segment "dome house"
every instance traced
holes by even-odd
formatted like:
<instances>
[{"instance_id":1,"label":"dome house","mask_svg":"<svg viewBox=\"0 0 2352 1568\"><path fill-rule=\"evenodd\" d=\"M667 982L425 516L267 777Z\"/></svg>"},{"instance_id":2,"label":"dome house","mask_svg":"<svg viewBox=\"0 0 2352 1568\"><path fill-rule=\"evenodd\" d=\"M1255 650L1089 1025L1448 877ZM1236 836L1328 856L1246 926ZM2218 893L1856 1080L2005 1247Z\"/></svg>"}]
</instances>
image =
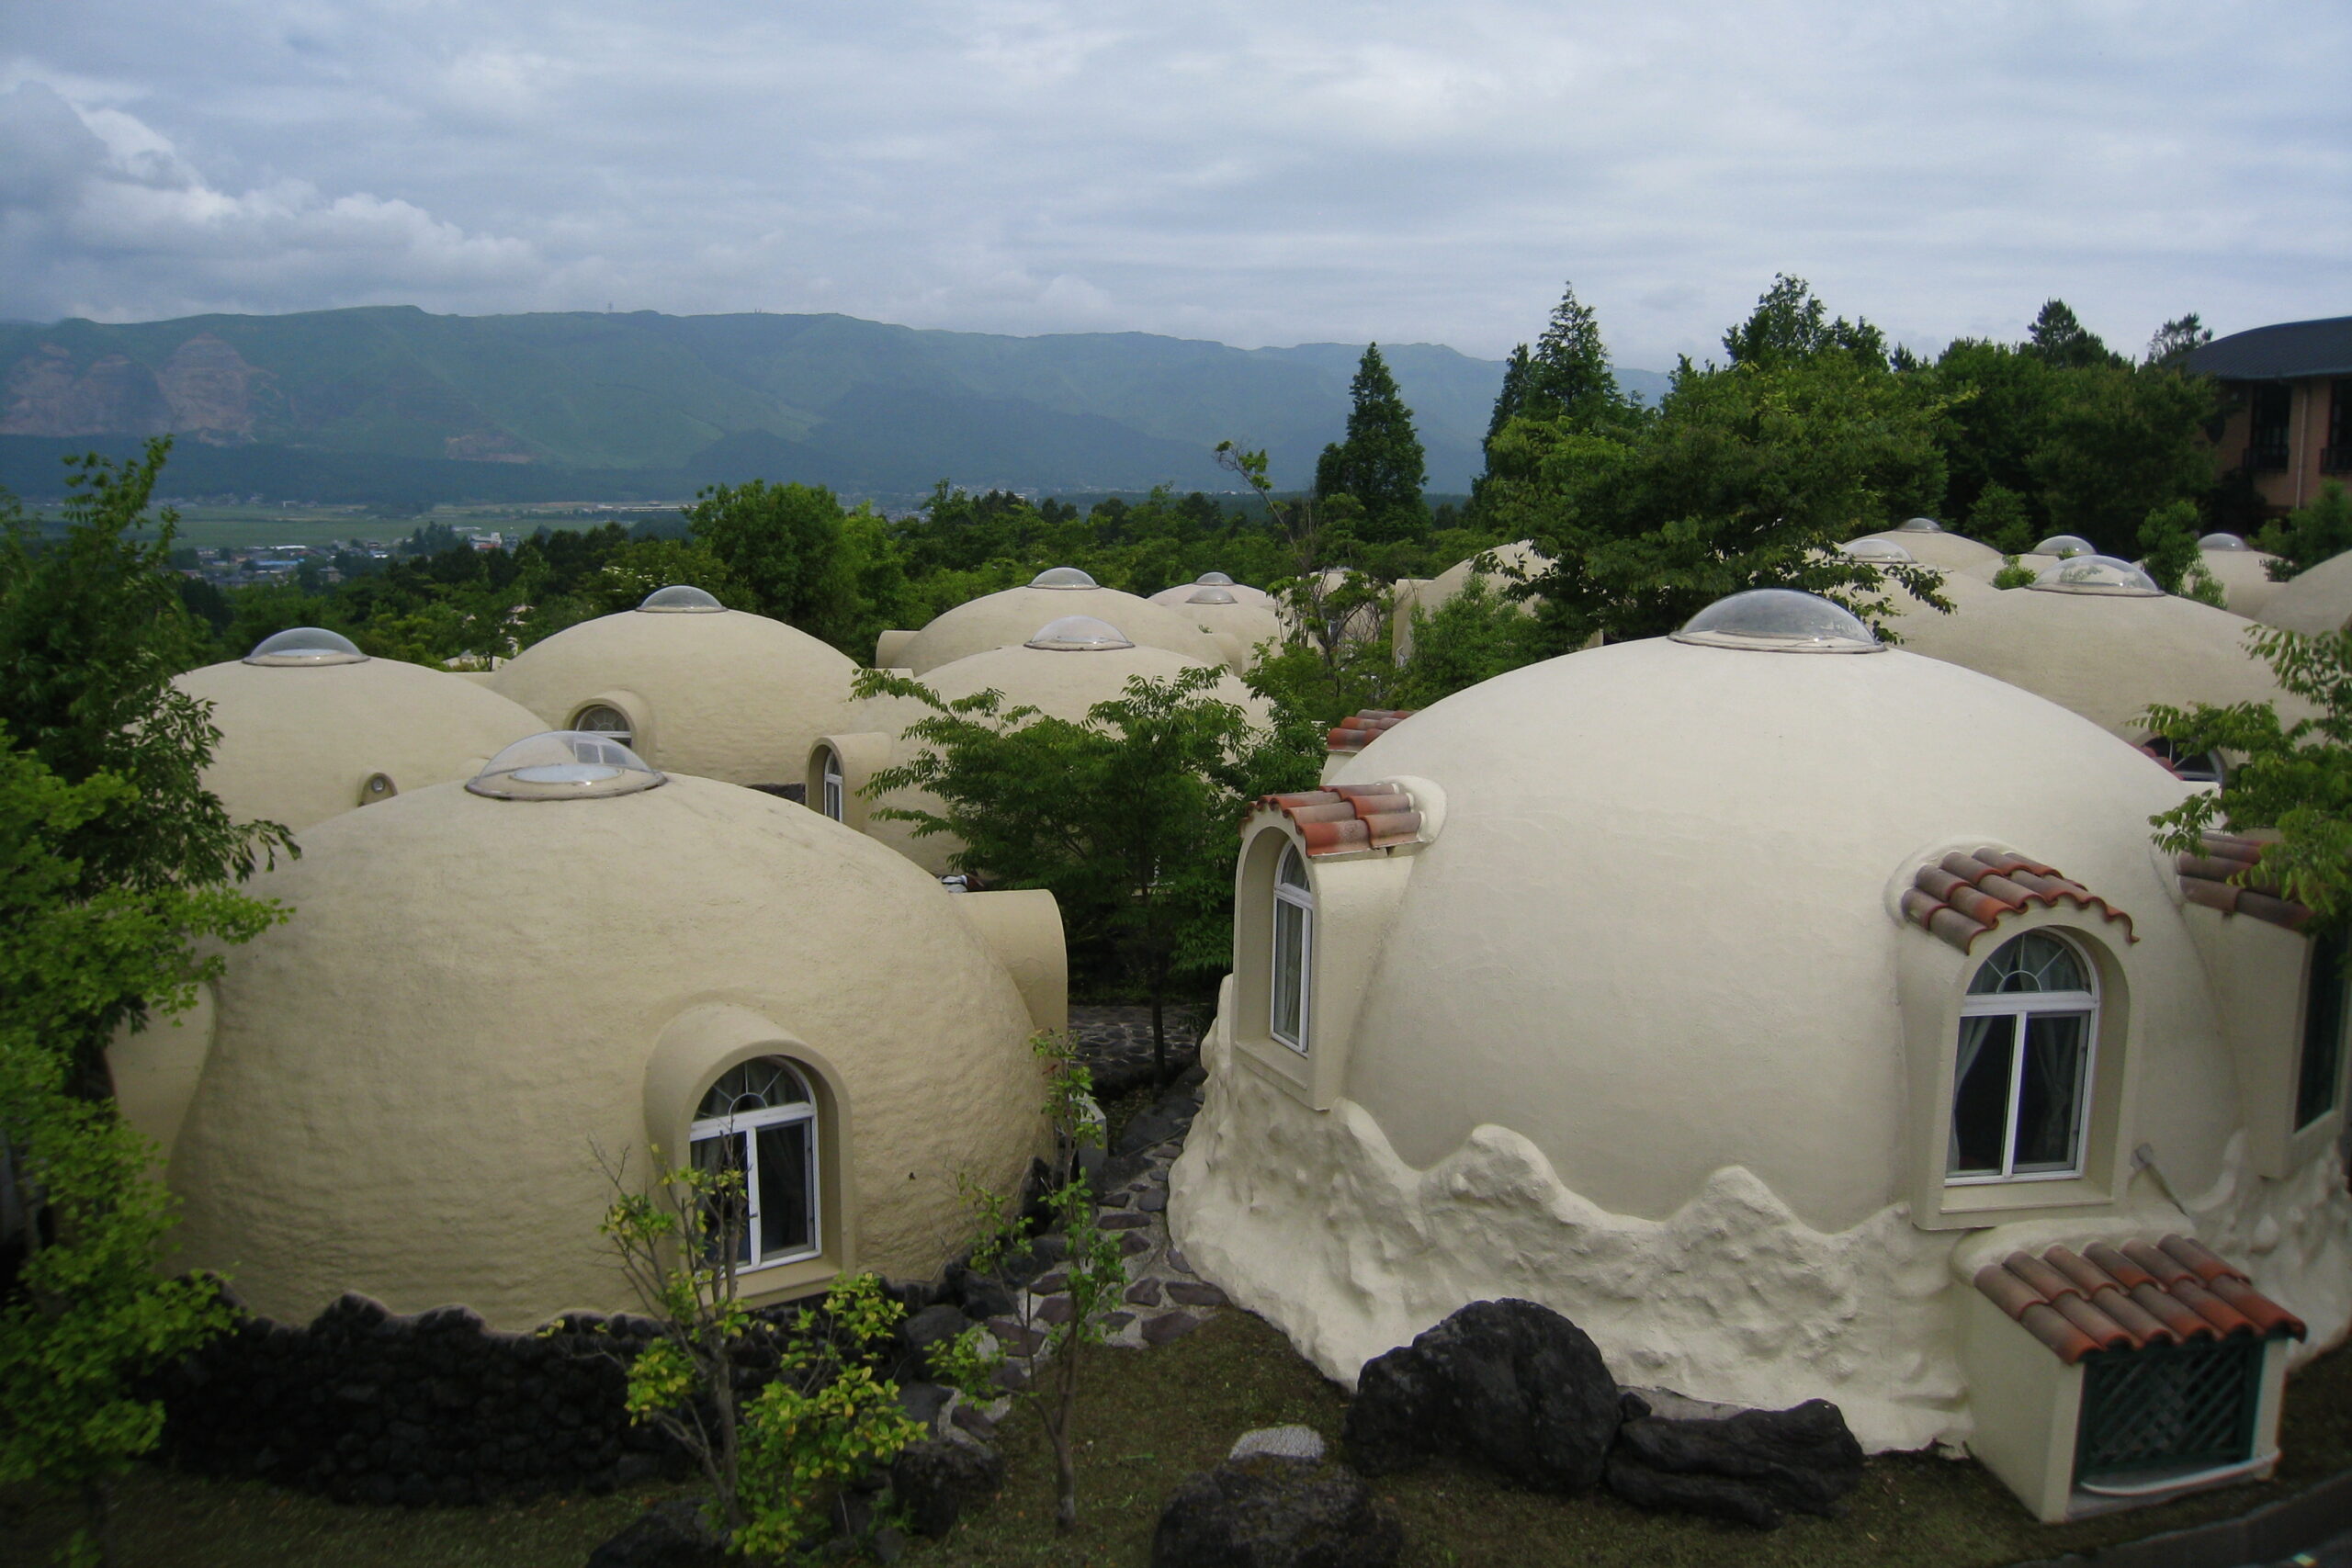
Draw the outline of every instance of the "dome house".
<instances>
[{"instance_id":1,"label":"dome house","mask_svg":"<svg viewBox=\"0 0 2352 1568\"><path fill-rule=\"evenodd\" d=\"M1889 542L1903 547L1914 561L1946 574L1981 570L1987 578L1998 568L2001 554L1985 544L1946 530L1932 519L1917 516L1894 527L1850 541L1849 546L1878 541Z\"/></svg>"},{"instance_id":2,"label":"dome house","mask_svg":"<svg viewBox=\"0 0 2352 1568\"><path fill-rule=\"evenodd\" d=\"M2309 568L2278 587L2278 591L2265 604L2256 618L2268 625L2315 636L2329 636L2352 625L2352 552L2343 553Z\"/></svg>"},{"instance_id":3,"label":"dome house","mask_svg":"<svg viewBox=\"0 0 2352 1568\"><path fill-rule=\"evenodd\" d=\"M1170 1179L1171 1233L1193 1264L1340 1381L1475 1299L1514 1295L1551 1304L1591 1334L1621 1381L1750 1406L1833 1399L1869 1450L1964 1440L2045 1519L2267 1472L2285 1363L2340 1337L2352 1314L2352 1201L2343 1190L2344 984L2333 953L2297 929L2308 912L2220 880L2259 852L2234 840L2178 863L2153 851L2146 820L2189 787L2095 726L2013 685L1888 647L1827 601L1770 589L1715 604L1673 637L1608 646L1507 672L1383 728L1318 792L1268 797L1247 823L1237 865L1234 967L1204 1047L1206 1101ZM2230 1454L2180 1454L2112 1404L2089 1416L2085 1387L2156 1365L2201 1367L2243 1425Z\"/></svg>"},{"instance_id":4,"label":"dome house","mask_svg":"<svg viewBox=\"0 0 2352 1568\"><path fill-rule=\"evenodd\" d=\"M1174 585L1148 596L1149 603L1170 608L1181 606L1202 588L1218 588L1229 592L1238 603L1273 612L1280 604L1274 595L1263 590L1237 582L1224 571L1211 570L1203 573L1191 582Z\"/></svg>"},{"instance_id":5,"label":"dome house","mask_svg":"<svg viewBox=\"0 0 2352 1568\"><path fill-rule=\"evenodd\" d=\"M181 691L209 703L220 737L202 781L238 821L270 820L300 833L330 817L425 786L464 779L506 745L545 727L517 704L452 674L396 660L368 657L341 635L318 627L296 627L266 638L244 658L184 672L173 682Z\"/></svg>"},{"instance_id":6,"label":"dome house","mask_svg":"<svg viewBox=\"0 0 2352 1568\"><path fill-rule=\"evenodd\" d=\"M813 736L838 724L857 666L827 644L778 620L726 608L702 589L675 584L650 592L638 608L579 624L526 649L492 673L492 688L539 716L540 727L610 734L659 768L745 785L773 786L795 784Z\"/></svg>"},{"instance_id":7,"label":"dome house","mask_svg":"<svg viewBox=\"0 0 2352 1568\"><path fill-rule=\"evenodd\" d=\"M1552 562L1529 541L1522 540L1498 546L1454 564L1433 579L1404 579L1396 583L1391 620L1392 649L1399 664L1410 657L1413 644L1412 617L1416 609L1430 616L1460 594L1474 577L1484 579L1489 592L1498 597L1515 583L1514 571L1530 577L1541 574ZM1519 603L1522 614L1534 614L1530 603Z\"/></svg>"},{"instance_id":8,"label":"dome house","mask_svg":"<svg viewBox=\"0 0 2352 1568\"><path fill-rule=\"evenodd\" d=\"M175 1266L223 1269L254 1312L300 1324L348 1290L403 1314L461 1303L500 1329L526 1330L566 1311L640 1310L597 1228L613 1191L605 1163L641 1181L657 1146L671 1162L730 1158L749 1172L752 1207L741 1288L754 1305L817 1291L842 1270L935 1276L967 1229L957 1173L1009 1190L1041 1137L1028 1035L1062 1022L1060 928L1050 894L949 896L895 854L787 801L713 781L657 771L610 738L575 731L526 737L467 783L429 788L319 825L301 857L255 878L252 891L289 904L294 917L233 953L195 1022L130 1036L113 1052L130 1120L166 1146L168 1181L183 1205Z\"/></svg>"},{"instance_id":9,"label":"dome house","mask_svg":"<svg viewBox=\"0 0 2352 1568\"><path fill-rule=\"evenodd\" d=\"M2278 558L2253 547L2242 536L2228 533L2211 533L2199 539L2201 563L2223 592L2223 609L2258 620L2266 607L2285 584L2270 579L2267 568Z\"/></svg>"},{"instance_id":10,"label":"dome house","mask_svg":"<svg viewBox=\"0 0 2352 1568\"><path fill-rule=\"evenodd\" d=\"M943 613L917 632L885 631L876 641L876 667L902 668L920 677L948 662L995 649L1022 645L1047 622L1071 615L1084 615L1114 624L1136 645L1159 648L1204 662L1228 662L1228 651L1185 615L1123 592L1100 586L1085 570L1062 566L1040 572L1029 584L982 596Z\"/></svg>"}]
</instances>

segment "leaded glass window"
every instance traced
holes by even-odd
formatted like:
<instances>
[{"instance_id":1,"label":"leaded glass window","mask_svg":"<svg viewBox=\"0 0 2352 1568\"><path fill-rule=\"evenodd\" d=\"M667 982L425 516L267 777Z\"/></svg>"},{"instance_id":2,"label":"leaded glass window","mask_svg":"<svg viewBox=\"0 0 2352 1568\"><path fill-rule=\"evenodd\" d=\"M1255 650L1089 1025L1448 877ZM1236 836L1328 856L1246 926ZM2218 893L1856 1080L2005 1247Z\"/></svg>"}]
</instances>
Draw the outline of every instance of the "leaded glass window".
<instances>
[{"instance_id":1,"label":"leaded glass window","mask_svg":"<svg viewBox=\"0 0 2352 1568\"><path fill-rule=\"evenodd\" d=\"M807 1081L789 1062L767 1056L741 1064L720 1077L705 1095L691 1131L691 1159L695 1169L728 1176L723 1211L714 1215L714 1235L734 1234L736 1267L752 1269L814 1256L820 1248L817 1111Z\"/></svg>"},{"instance_id":2,"label":"leaded glass window","mask_svg":"<svg viewBox=\"0 0 2352 1568\"><path fill-rule=\"evenodd\" d=\"M2081 1175L2093 1082L2098 999L2094 973L2088 960L2066 940L2046 932L2028 932L2002 945L1973 975L1963 1004L1956 1051L1946 1178L1953 1184L2058 1179Z\"/></svg>"}]
</instances>

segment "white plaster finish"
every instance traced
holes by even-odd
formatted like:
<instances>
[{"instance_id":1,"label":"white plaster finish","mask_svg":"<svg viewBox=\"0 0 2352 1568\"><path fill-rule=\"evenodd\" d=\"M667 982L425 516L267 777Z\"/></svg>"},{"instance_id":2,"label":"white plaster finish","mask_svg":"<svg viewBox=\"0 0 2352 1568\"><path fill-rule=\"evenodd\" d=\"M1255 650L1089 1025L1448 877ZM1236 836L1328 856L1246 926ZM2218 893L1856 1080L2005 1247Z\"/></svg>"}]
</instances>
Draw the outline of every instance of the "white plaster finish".
<instances>
[{"instance_id":1,"label":"white plaster finish","mask_svg":"<svg viewBox=\"0 0 2352 1568\"><path fill-rule=\"evenodd\" d=\"M818 735L839 727L857 666L837 649L782 622L740 611L683 613L629 610L582 623L532 646L495 671L495 688L541 716L545 728L567 728L582 706L606 701L628 713L638 727L631 748L655 767L741 784L788 784L800 778L810 744Z\"/></svg>"},{"instance_id":2,"label":"white plaster finish","mask_svg":"<svg viewBox=\"0 0 2352 1568\"><path fill-rule=\"evenodd\" d=\"M1411 620L1415 609L1430 616L1460 594L1474 578L1484 578L1489 592L1499 599L1516 582L1510 572L1514 570L1534 577L1552 563L1531 541L1521 540L1500 545L1454 564L1432 579L1406 579L1396 584L1391 624L1392 646L1399 663L1411 655L1413 641ZM1533 615L1532 600L1517 604L1521 614ZM1491 557L1496 565L1496 570L1480 570L1481 564Z\"/></svg>"},{"instance_id":3,"label":"white plaster finish","mask_svg":"<svg viewBox=\"0 0 2352 1568\"><path fill-rule=\"evenodd\" d=\"M1046 716L1077 723L1096 705L1121 697L1130 678L1165 681L1204 664L1225 670L1223 660L1193 659L1152 645L1095 650L1049 650L1016 645L996 648L952 661L915 678L948 702L992 689L1004 694L1008 706L1031 705ZM917 837L914 824L874 815L882 807L939 811L942 805L926 792L902 791L851 807L854 825L935 874L946 874L950 858L964 847L959 840L946 832ZM879 766L903 764L916 750L902 735L907 726L933 711L910 699L884 696L854 700L842 739L856 735L882 737L888 750L861 766L856 745L837 748L853 768L847 784L854 790ZM1252 725L1264 729L1272 721L1269 705L1228 672L1222 675L1209 694L1242 708Z\"/></svg>"},{"instance_id":4,"label":"white plaster finish","mask_svg":"<svg viewBox=\"0 0 2352 1568\"><path fill-rule=\"evenodd\" d=\"M2224 608L2234 614L2257 620L2285 584L2270 580L2266 568L2278 558L2263 551L2245 550L2200 551L2202 564L2224 592Z\"/></svg>"},{"instance_id":5,"label":"white plaster finish","mask_svg":"<svg viewBox=\"0 0 2352 1568\"><path fill-rule=\"evenodd\" d=\"M1445 824L1411 858L1349 1025L1314 1036L1319 1077L1339 1053L1340 1094L1320 1112L1238 1045L1231 998L1207 1047L1211 1090L1170 1190L1177 1238L1205 1276L1278 1324L1337 1378L1476 1298L1515 1293L1547 1302L1594 1333L1623 1379L1752 1405L1831 1396L1874 1448L1966 1435L1948 1255L1961 1230L1924 1231L1910 1219L1920 1170L1935 1170L1941 1131L1914 1125L1951 1073L1948 1044L1926 1060L1908 1041L1916 955L1956 998L1969 962L1898 915L1890 890L1950 848L1992 842L2051 863L2132 916L2136 942L2096 914L2035 915L2112 953L2130 994L2098 1043L2100 1085L2116 1085L2106 1147L2153 1144L2177 1188L2206 1191L2242 1158L2245 1110L2211 986L2147 820L2190 787L2076 715L1970 670L1899 651L1838 657L1695 648L1661 639L1607 647L1517 671L1451 697L1380 736L1340 773L1345 784L1421 775L1445 790ZM2121 1184L2073 1195L2075 1226L2127 1217L2138 1234L2184 1228L2226 1236L2220 1216L2191 1225L2120 1158ZM2232 1214L2290 1201L2278 1189L2325 1180L2315 1159L2279 1182L2233 1188ZM2295 1212L2338 1247L2348 1212L2335 1200ZM1317 930L1317 1017L1331 1018L1324 978L1344 964ZM1318 903L1368 862L1312 866ZM2340 1334L2346 1311L2306 1291L2320 1336ZM2030 1182L1990 1198L2035 1213Z\"/></svg>"},{"instance_id":6,"label":"white plaster finish","mask_svg":"<svg viewBox=\"0 0 2352 1568\"><path fill-rule=\"evenodd\" d=\"M526 1329L563 1310L636 1307L595 1230L610 1194L594 1149L647 1169L647 1076L685 1017L710 1012L757 1020L820 1080L842 1223L830 1228L826 1264L909 1277L933 1274L969 1235L957 1173L999 1185L1017 1179L1038 1137L1030 1012L1005 965L943 890L886 849L789 801L675 773L662 787L620 797L575 801L496 801L443 785L321 824L300 861L256 878L252 890L291 905L294 919L232 953L220 987L214 1044L173 1151L169 1180L186 1205L175 1265L221 1269L259 1313L300 1321L348 1289L403 1312L462 1302L501 1328ZM714 1057L693 1094L726 1064Z\"/></svg>"},{"instance_id":7,"label":"white plaster finish","mask_svg":"<svg viewBox=\"0 0 2352 1568\"><path fill-rule=\"evenodd\" d=\"M1080 614L1106 621L1136 644L1166 649L1200 662L1227 663L1226 651L1187 616L1125 592L1099 586L1091 589L1043 589L1022 585L968 602L937 615L899 650L894 660L922 677L946 664L989 650L1023 644L1052 620Z\"/></svg>"},{"instance_id":8,"label":"white plaster finish","mask_svg":"<svg viewBox=\"0 0 2352 1568\"><path fill-rule=\"evenodd\" d=\"M1887 530L1860 537L1894 543L1905 548L1919 564L1946 573L1980 570L1987 579L2001 562L2001 553L1982 542L1951 532L1921 533Z\"/></svg>"},{"instance_id":9,"label":"white plaster finish","mask_svg":"<svg viewBox=\"0 0 2352 1568\"><path fill-rule=\"evenodd\" d=\"M1945 582L1955 613L1943 615L1900 596L1891 624L1906 650L1974 670L2065 706L2134 745L2151 733L2139 717L2149 705L2278 702L2282 714L2296 717L2310 710L2283 694L2267 666L2245 649L2248 619L2186 598L2064 593L2024 588L1999 591L1962 574Z\"/></svg>"},{"instance_id":10,"label":"white plaster finish","mask_svg":"<svg viewBox=\"0 0 2352 1568\"><path fill-rule=\"evenodd\" d=\"M1228 649L1227 665L1238 670L1255 666L1259 644L1272 642L1278 650L1284 636L1281 620L1272 603L1261 604L1238 601L1232 604L1201 604L1181 603L1167 607L1188 619Z\"/></svg>"},{"instance_id":11,"label":"white plaster finish","mask_svg":"<svg viewBox=\"0 0 2352 1568\"><path fill-rule=\"evenodd\" d=\"M2347 552L2314 565L2281 585L2256 617L2266 624L2311 635L2330 635L2352 624L2352 552Z\"/></svg>"},{"instance_id":12,"label":"white plaster finish","mask_svg":"<svg viewBox=\"0 0 2352 1568\"><path fill-rule=\"evenodd\" d=\"M1280 602L1265 590L1236 582L1220 585L1239 603L1272 612L1277 609ZM1195 581L1174 585L1148 596L1150 603L1165 607L1181 608L1193 594L1210 585Z\"/></svg>"},{"instance_id":13,"label":"white plaster finish","mask_svg":"<svg viewBox=\"0 0 2352 1568\"><path fill-rule=\"evenodd\" d=\"M175 676L174 685L208 703L222 737L202 778L236 821L275 820L298 832L358 807L368 777L381 772L401 793L471 777L484 761L510 743L548 728L526 707L452 674L395 660L372 658L361 662L311 666L259 666L228 660Z\"/></svg>"}]
</instances>

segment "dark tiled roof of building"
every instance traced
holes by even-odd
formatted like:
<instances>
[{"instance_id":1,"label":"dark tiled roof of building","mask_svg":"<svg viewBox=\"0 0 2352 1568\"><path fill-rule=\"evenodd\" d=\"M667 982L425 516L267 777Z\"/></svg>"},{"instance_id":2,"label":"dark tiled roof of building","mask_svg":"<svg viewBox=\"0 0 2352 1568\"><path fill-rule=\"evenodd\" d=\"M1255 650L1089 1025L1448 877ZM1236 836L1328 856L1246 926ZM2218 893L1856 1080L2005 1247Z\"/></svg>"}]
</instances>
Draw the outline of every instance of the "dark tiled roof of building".
<instances>
[{"instance_id":1,"label":"dark tiled roof of building","mask_svg":"<svg viewBox=\"0 0 2352 1568\"><path fill-rule=\"evenodd\" d=\"M1310 857L1417 842L1423 818L1403 785L1384 782L1361 785L1338 785L1316 791L1265 795L1259 803L1260 807L1283 811L1296 825Z\"/></svg>"},{"instance_id":2,"label":"dark tiled roof of building","mask_svg":"<svg viewBox=\"0 0 2352 1568\"><path fill-rule=\"evenodd\" d=\"M2096 912L2124 926L2128 940L2136 940L2130 916L2052 868L2000 850L1981 847L1973 853L1953 852L1938 863L1921 867L1900 902L1907 919L1964 953L2004 918L2035 906L2055 907L2063 903Z\"/></svg>"},{"instance_id":3,"label":"dark tiled roof of building","mask_svg":"<svg viewBox=\"0 0 2352 1568\"><path fill-rule=\"evenodd\" d=\"M1378 736L1410 716L1414 710L1366 709L1341 720L1339 725L1328 732L1327 751L1335 754L1346 754L1360 751Z\"/></svg>"},{"instance_id":4,"label":"dark tiled roof of building","mask_svg":"<svg viewBox=\"0 0 2352 1568\"><path fill-rule=\"evenodd\" d=\"M2352 375L2352 316L2267 325L2231 334L2192 350L2186 364L2190 371L2227 379L2260 380Z\"/></svg>"},{"instance_id":5,"label":"dark tiled roof of building","mask_svg":"<svg viewBox=\"0 0 2352 1568\"><path fill-rule=\"evenodd\" d=\"M2278 888L2261 874L2258 866L2264 846L2251 840L2226 834L2206 834L2202 841L2204 854L2180 854L2176 861L2184 897L2190 901L2229 913L2245 915L2294 931L2301 931L2313 917L2310 908L2278 896Z\"/></svg>"},{"instance_id":6,"label":"dark tiled roof of building","mask_svg":"<svg viewBox=\"0 0 2352 1568\"><path fill-rule=\"evenodd\" d=\"M2170 1235L2155 1245L2134 1239L2117 1247L2097 1243L2080 1254L2054 1246L2038 1258L2022 1250L1980 1269L1973 1280L1977 1289L2071 1366L2094 1350L2130 1349L2242 1336L2306 1337L2303 1322L2253 1288L2245 1275L2195 1241Z\"/></svg>"}]
</instances>

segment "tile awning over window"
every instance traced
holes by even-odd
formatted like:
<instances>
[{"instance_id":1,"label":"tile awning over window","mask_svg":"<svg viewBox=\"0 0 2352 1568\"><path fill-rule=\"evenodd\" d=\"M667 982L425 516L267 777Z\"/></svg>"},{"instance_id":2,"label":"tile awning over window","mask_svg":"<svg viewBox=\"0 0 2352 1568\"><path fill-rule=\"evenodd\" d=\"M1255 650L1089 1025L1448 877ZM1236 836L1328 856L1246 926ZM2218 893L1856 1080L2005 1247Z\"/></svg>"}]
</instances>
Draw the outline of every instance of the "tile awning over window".
<instances>
[{"instance_id":1,"label":"tile awning over window","mask_svg":"<svg viewBox=\"0 0 2352 1568\"><path fill-rule=\"evenodd\" d=\"M1366 709L1346 718L1328 732L1327 752L1330 754L1351 754L1360 751L1381 734L1412 715L1415 710Z\"/></svg>"},{"instance_id":2,"label":"tile awning over window","mask_svg":"<svg viewBox=\"0 0 2352 1568\"><path fill-rule=\"evenodd\" d=\"M1418 841L1424 819L1404 785L1386 781L1371 784L1347 784L1314 791L1266 795L1258 802L1261 808L1283 811L1296 827L1310 857L1374 849L1391 848Z\"/></svg>"},{"instance_id":3,"label":"tile awning over window","mask_svg":"<svg viewBox=\"0 0 2352 1568\"><path fill-rule=\"evenodd\" d=\"M1905 917L1963 953L2003 919L2036 906L2050 907L2069 904L2121 923L2128 940L2136 941L2130 916L2051 867L1989 846L1968 853L1952 852L1938 863L1920 867L1901 900Z\"/></svg>"},{"instance_id":4,"label":"tile awning over window","mask_svg":"<svg viewBox=\"0 0 2352 1568\"><path fill-rule=\"evenodd\" d=\"M2136 1238L2117 1247L2097 1243L2080 1254L2054 1246L2038 1258L2022 1250L1978 1270L1975 1288L2071 1366L2094 1350L2129 1349L2239 1337L2307 1337L2303 1322L2253 1288L2245 1275L2194 1240L2169 1235L2154 1245Z\"/></svg>"},{"instance_id":5,"label":"tile awning over window","mask_svg":"<svg viewBox=\"0 0 2352 1568\"><path fill-rule=\"evenodd\" d=\"M2268 882L2257 869L2265 847L2252 839L2211 832L2202 838L2203 854L2180 854L2176 861L2183 894L2189 901L2233 914L2241 914L2300 932L2313 917L2309 907L2281 897L2275 883Z\"/></svg>"}]
</instances>

